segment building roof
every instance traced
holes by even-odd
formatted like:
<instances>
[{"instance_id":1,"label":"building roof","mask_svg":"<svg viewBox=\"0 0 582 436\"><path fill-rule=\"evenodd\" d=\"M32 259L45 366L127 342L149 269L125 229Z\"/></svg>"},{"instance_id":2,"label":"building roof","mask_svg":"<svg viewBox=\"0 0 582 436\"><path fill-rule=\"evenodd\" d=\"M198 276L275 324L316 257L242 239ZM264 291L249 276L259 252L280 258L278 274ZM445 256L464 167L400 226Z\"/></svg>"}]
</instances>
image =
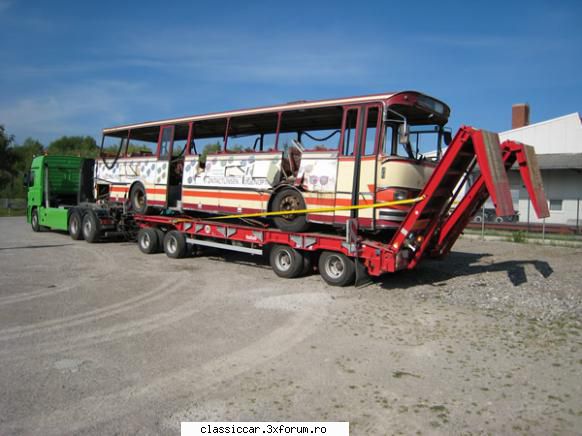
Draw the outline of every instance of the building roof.
<instances>
[{"instance_id":1,"label":"building roof","mask_svg":"<svg viewBox=\"0 0 582 436\"><path fill-rule=\"evenodd\" d=\"M534 146L537 155L554 154L575 154L582 153L582 121L579 113L572 113L570 114L500 133L499 135L501 143L508 138L526 144Z\"/></svg>"}]
</instances>

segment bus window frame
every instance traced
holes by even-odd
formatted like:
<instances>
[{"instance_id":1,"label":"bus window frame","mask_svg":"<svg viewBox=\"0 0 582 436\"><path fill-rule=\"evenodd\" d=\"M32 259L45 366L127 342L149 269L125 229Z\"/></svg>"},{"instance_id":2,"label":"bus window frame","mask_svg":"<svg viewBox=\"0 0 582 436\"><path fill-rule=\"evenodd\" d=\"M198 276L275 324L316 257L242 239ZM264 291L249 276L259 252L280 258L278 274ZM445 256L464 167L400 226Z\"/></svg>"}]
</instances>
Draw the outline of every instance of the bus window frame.
<instances>
[{"instance_id":1,"label":"bus window frame","mask_svg":"<svg viewBox=\"0 0 582 436\"><path fill-rule=\"evenodd\" d=\"M361 154L361 156L378 156L380 152L379 146L380 142L380 137L382 130L382 115L383 111L382 105L378 104L371 104L363 106L365 110L364 125L364 133L362 136L362 141L363 147L357 152ZM374 108L378 111L375 136L373 149L371 154L366 154L366 145L368 130L370 128L368 125L368 121L370 109Z\"/></svg>"},{"instance_id":2,"label":"bus window frame","mask_svg":"<svg viewBox=\"0 0 582 436\"><path fill-rule=\"evenodd\" d=\"M164 160L169 159L167 160L171 159L172 155L173 143L174 142L175 126L172 124L164 124L166 125L161 125L159 130L156 157L157 160L161 160L160 158L161 148L163 133L166 128L171 128L172 130L171 138L168 150L168 154L164 159Z\"/></svg>"},{"instance_id":3,"label":"bus window frame","mask_svg":"<svg viewBox=\"0 0 582 436\"><path fill-rule=\"evenodd\" d=\"M355 158L358 152L359 148L359 141L360 139L358 134L360 126L361 118L361 111L364 105L347 105L343 107L344 112L342 116L342 125L340 139L338 146L338 157L347 158ZM354 132L355 138L353 146L353 154L345 154L344 140L347 115L350 110L356 110L356 124L354 128Z\"/></svg>"}]
</instances>

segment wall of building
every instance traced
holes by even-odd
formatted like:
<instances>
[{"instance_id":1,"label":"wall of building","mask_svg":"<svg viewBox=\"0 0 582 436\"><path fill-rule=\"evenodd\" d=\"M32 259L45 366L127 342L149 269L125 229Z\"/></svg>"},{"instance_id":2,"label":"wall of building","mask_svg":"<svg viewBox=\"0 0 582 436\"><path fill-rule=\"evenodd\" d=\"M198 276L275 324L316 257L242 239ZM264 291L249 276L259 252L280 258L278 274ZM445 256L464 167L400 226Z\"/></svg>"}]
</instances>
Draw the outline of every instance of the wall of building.
<instances>
[{"instance_id":1,"label":"wall of building","mask_svg":"<svg viewBox=\"0 0 582 436\"><path fill-rule=\"evenodd\" d=\"M546 223L550 223L576 225L577 213L580 220L580 225L582 225L582 174L573 170L550 170L541 172L545 191L548 201L553 200L557 202L561 200L561 210L550 210L550 217L546 219ZM511 171L509 175L510 185L512 189L519 189L519 196L518 209L521 222L528 222L528 206L530 203L528 195L520 176L517 171ZM533 207L529 206L529 221L536 224L543 221L536 218Z\"/></svg>"}]
</instances>

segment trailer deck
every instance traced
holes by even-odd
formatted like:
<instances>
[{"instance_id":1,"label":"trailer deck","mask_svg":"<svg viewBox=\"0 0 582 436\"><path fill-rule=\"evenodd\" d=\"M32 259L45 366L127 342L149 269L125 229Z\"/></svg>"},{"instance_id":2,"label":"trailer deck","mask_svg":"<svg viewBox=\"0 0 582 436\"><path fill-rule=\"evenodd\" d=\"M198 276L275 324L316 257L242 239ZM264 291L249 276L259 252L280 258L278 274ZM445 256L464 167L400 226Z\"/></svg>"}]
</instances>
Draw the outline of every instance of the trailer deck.
<instances>
[{"instance_id":1,"label":"trailer deck","mask_svg":"<svg viewBox=\"0 0 582 436\"><path fill-rule=\"evenodd\" d=\"M180 216L134 215L135 222L141 229L137 235L139 248L146 253L165 251L169 257L183 257L190 254L193 246L205 246L260 255L268 251L271 265L279 276L292 278L299 276L312 268L317 260L320 273L329 284L342 286L353 283L357 267L356 260L363 265L368 274L374 276L406 269L413 269L425 255L440 257L447 254L474 214L491 195L499 217L514 214L507 176L507 171L516 161L537 215L541 218L550 216L533 147L512 141L500 142L497 134L465 126L459 130L419 197L411 201L413 205L399 228L388 240L378 241L358 231L357 217L348 221L345 236L325 233L297 233L230 222ZM453 203L459 194L460 187L477 166L480 173L468 192L453 210Z\"/></svg>"}]
</instances>

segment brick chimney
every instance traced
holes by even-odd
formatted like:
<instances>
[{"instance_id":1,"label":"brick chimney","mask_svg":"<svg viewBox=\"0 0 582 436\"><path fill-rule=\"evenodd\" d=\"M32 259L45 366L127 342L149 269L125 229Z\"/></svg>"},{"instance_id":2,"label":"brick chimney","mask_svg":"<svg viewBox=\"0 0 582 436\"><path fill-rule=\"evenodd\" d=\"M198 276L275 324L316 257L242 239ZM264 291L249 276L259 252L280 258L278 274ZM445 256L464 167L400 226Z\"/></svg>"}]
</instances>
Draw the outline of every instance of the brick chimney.
<instances>
[{"instance_id":1,"label":"brick chimney","mask_svg":"<svg viewBox=\"0 0 582 436\"><path fill-rule=\"evenodd\" d=\"M529 125L529 119L530 109L528 103L520 103L512 105L512 129L514 129Z\"/></svg>"}]
</instances>

